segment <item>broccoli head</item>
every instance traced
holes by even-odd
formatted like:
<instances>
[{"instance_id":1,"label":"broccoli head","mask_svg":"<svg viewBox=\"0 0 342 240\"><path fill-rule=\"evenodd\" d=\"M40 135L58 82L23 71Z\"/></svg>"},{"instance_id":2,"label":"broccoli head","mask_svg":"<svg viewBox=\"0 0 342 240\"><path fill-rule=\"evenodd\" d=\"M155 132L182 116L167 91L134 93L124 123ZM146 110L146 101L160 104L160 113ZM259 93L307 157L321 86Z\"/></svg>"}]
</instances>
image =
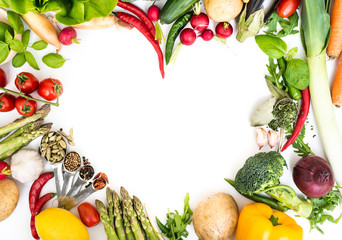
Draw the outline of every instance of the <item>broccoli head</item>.
<instances>
[{"instance_id":1,"label":"broccoli head","mask_svg":"<svg viewBox=\"0 0 342 240\"><path fill-rule=\"evenodd\" d=\"M246 195L250 195L261 192L265 189L269 187L275 186L280 184L279 178L283 175L283 167L286 166L286 162L280 153L273 151L268 152L262 152L258 153L253 156L249 157L246 161L244 165L237 173L235 179L235 183L237 190L241 193Z\"/></svg>"}]
</instances>

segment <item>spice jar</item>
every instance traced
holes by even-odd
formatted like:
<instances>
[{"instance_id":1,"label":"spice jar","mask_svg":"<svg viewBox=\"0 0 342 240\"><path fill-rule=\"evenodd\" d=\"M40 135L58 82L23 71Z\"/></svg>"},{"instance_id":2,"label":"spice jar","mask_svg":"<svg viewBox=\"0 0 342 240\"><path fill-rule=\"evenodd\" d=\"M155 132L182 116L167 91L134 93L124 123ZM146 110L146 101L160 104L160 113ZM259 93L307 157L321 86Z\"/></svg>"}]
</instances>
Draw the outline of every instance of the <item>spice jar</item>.
<instances>
[{"instance_id":1,"label":"spice jar","mask_svg":"<svg viewBox=\"0 0 342 240\"><path fill-rule=\"evenodd\" d=\"M41 144L39 150L40 155L48 161L53 164L61 162L64 158L66 153L67 145L63 137L59 133L54 131L50 131L50 132L43 136L41 142Z\"/></svg>"},{"instance_id":2,"label":"spice jar","mask_svg":"<svg viewBox=\"0 0 342 240\"><path fill-rule=\"evenodd\" d=\"M79 172L79 176L82 180L87 181L91 179L94 175L94 170L92 166L90 165L85 165L81 167Z\"/></svg>"}]
</instances>

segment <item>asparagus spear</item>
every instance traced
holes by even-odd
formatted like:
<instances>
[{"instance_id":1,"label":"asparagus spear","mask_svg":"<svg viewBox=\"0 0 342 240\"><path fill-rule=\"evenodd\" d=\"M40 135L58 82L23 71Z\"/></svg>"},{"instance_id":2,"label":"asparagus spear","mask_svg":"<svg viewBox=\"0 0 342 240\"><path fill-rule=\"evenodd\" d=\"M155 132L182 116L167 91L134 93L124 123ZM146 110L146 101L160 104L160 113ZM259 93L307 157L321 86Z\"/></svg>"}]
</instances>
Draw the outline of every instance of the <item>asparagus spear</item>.
<instances>
[{"instance_id":1,"label":"asparagus spear","mask_svg":"<svg viewBox=\"0 0 342 240\"><path fill-rule=\"evenodd\" d=\"M9 136L2 141L1 143L8 142L8 141L13 139L17 137L26 132L26 133L30 131L34 131L40 128L41 124L42 125L44 120L42 119L40 119L36 121L28 124L24 126L19 128Z\"/></svg>"},{"instance_id":2,"label":"asparagus spear","mask_svg":"<svg viewBox=\"0 0 342 240\"><path fill-rule=\"evenodd\" d=\"M39 129L33 131L29 131L28 129L21 135L3 143L0 143L0 161L1 161L9 157L13 154L18 150L26 146L32 141L40 136L44 135L50 131L52 124L52 123L42 125Z\"/></svg>"},{"instance_id":3,"label":"asparagus spear","mask_svg":"<svg viewBox=\"0 0 342 240\"><path fill-rule=\"evenodd\" d=\"M134 234L133 234L130 222L128 218L127 212L123 205L123 201L122 203L122 205L123 219L124 227L127 239L128 240L135 240Z\"/></svg>"},{"instance_id":4,"label":"asparagus spear","mask_svg":"<svg viewBox=\"0 0 342 240\"><path fill-rule=\"evenodd\" d=\"M122 215L122 211L120 202L120 198L118 194L113 190L112 193L113 202L114 206L114 225L118 236L120 240L126 240L126 235L125 233L123 219Z\"/></svg>"},{"instance_id":5,"label":"asparagus spear","mask_svg":"<svg viewBox=\"0 0 342 240\"><path fill-rule=\"evenodd\" d=\"M120 191L122 198L123 206L124 208L127 213L128 219L130 222L132 230L136 240L144 240L145 238L144 232L142 230L139 223L136 212L134 210L132 201L127 190L122 187L121 187Z\"/></svg>"},{"instance_id":6,"label":"asparagus spear","mask_svg":"<svg viewBox=\"0 0 342 240\"><path fill-rule=\"evenodd\" d=\"M110 220L110 224L114 227L115 227L114 224L114 206L112 190L108 187L107 187L106 191L107 207L108 213Z\"/></svg>"},{"instance_id":7,"label":"asparagus spear","mask_svg":"<svg viewBox=\"0 0 342 240\"><path fill-rule=\"evenodd\" d=\"M96 199L95 202L96 207L100 215L101 222L103 223L106 234L107 234L108 240L119 240L118 236L117 236L113 226L111 225L109 216L107 210L106 206L99 200Z\"/></svg>"},{"instance_id":8,"label":"asparagus spear","mask_svg":"<svg viewBox=\"0 0 342 240\"><path fill-rule=\"evenodd\" d=\"M142 225L142 227L146 233L149 239L150 240L159 240L159 238L157 234L154 230L150 222L147 218L142 204L140 200L135 196L133 196L133 202L134 208L137 214L137 216L140 221Z\"/></svg>"},{"instance_id":9,"label":"asparagus spear","mask_svg":"<svg viewBox=\"0 0 342 240\"><path fill-rule=\"evenodd\" d=\"M7 134L12 131L24 126L29 123L34 122L39 119L42 119L46 117L50 111L51 110L51 106L49 104L45 104L39 109L31 116L25 117L20 118L9 124L0 128L0 136L3 136Z\"/></svg>"}]
</instances>

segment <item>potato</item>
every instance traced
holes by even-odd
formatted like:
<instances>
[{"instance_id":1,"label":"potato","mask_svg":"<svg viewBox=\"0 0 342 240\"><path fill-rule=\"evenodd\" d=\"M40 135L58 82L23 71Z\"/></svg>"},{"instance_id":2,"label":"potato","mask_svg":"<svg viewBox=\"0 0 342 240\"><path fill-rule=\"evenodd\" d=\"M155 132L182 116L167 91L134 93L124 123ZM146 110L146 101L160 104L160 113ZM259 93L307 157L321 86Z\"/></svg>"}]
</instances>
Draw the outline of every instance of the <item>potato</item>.
<instances>
[{"instance_id":1,"label":"potato","mask_svg":"<svg viewBox=\"0 0 342 240\"><path fill-rule=\"evenodd\" d=\"M19 190L17 186L13 180L6 178L7 179L0 180L0 222L2 221L11 215L15 209L17 205L19 198L19 194L20 196Z\"/></svg>"},{"instance_id":2,"label":"potato","mask_svg":"<svg viewBox=\"0 0 342 240\"><path fill-rule=\"evenodd\" d=\"M237 224L238 218L238 207L233 197L226 193L217 193L200 202L196 207L193 214L193 223L196 234L201 240L225 240L229 238L234 232Z\"/></svg>"},{"instance_id":3,"label":"potato","mask_svg":"<svg viewBox=\"0 0 342 240\"><path fill-rule=\"evenodd\" d=\"M241 0L204 0L204 6L207 14L209 18L216 22L227 22L232 20L237 17L240 13L242 9L243 5L243 1Z\"/></svg>"}]
</instances>

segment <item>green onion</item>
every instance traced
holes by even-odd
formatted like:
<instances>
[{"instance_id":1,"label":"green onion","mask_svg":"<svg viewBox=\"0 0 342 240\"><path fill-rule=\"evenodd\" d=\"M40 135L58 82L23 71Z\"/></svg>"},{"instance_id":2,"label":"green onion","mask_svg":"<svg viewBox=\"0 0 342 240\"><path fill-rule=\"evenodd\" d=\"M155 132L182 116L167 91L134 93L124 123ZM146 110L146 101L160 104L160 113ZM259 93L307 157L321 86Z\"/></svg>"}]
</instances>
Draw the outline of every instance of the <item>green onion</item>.
<instances>
[{"instance_id":1,"label":"green onion","mask_svg":"<svg viewBox=\"0 0 342 240\"><path fill-rule=\"evenodd\" d=\"M330 35L330 20L329 13L331 0L303 0L301 17L302 23L302 29L301 36L310 72L310 91L312 103L312 106L320 138L327 158L333 169L336 182L340 185L342 184L342 138L336 118L333 105L331 99L326 63L326 49Z\"/></svg>"}]
</instances>

